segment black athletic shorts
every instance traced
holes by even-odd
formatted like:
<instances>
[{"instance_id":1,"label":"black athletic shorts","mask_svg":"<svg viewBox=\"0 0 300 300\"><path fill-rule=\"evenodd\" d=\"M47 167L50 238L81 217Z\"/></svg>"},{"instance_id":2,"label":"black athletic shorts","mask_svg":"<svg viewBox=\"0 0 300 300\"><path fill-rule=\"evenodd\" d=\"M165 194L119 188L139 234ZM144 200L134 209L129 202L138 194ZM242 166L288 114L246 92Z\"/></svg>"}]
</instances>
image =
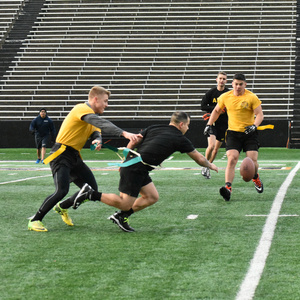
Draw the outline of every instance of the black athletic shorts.
<instances>
[{"instance_id":1,"label":"black athletic shorts","mask_svg":"<svg viewBox=\"0 0 300 300\"><path fill-rule=\"evenodd\" d=\"M235 149L239 151L240 153L242 149L244 152L249 151L258 151L258 150L260 146L258 138L258 134L257 131L249 135L248 135L243 132L239 132L235 131L227 130L226 141L226 151L228 150Z\"/></svg>"},{"instance_id":2,"label":"black athletic shorts","mask_svg":"<svg viewBox=\"0 0 300 300\"><path fill-rule=\"evenodd\" d=\"M213 134L214 135L215 135L217 140L221 142L224 142L225 140L225 136L227 128L228 127L218 124L216 124L212 126Z\"/></svg>"},{"instance_id":3,"label":"black athletic shorts","mask_svg":"<svg viewBox=\"0 0 300 300\"><path fill-rule=\"evenodd\" d=\"M70 169L70 182L72 182L77 179L83 177L82 175L86 175L87 174L89 175L90 170L83 161L81 157L79 152L71 147L67 146L66 150L61 154L53 160L50 163L51 170L53 175L55 174L62 165ZM61 145L57 143L52 147L51 152L52 153L59 149Z\"/></svg>"},{"instance_id":4,"label":"black athletic shorts","mask_svg":"<svg viewBox=\"0 0 300 300\"><path fill-rule=\"evenodd\" d=\"M43 147L47 147L48 142L49 138L49 135L42 137L37 134L36 133L35 138L36 148L39 149Z\"/></svg>"},{"instance_id":5,"label":"black athletic shorts","mask_svg":"<svg viewBox=\"0 0 300 300\"><path fill-rule=\"evenodd\" d=\"M127 167L122 167L120 168L120 172L119 191L133 197L138 197L140 191L142 187L152 182L152 180L150 176L149 175L149 170L153 169L140 162Z\"/></svg>"}]
</instances>

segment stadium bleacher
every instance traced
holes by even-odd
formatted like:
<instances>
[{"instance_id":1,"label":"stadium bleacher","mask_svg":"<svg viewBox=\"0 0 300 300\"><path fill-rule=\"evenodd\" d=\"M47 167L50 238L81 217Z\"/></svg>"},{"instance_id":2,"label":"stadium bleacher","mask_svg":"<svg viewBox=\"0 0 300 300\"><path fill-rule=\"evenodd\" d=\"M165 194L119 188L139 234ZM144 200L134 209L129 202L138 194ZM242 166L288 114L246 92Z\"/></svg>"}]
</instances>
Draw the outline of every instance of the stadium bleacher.
<instances>
[{"instance_id":1,"label":"stadium bleacher","mask_svg":"<svg viewBox=\"0 0 300 300\"><path fill-rule=\"evenodd\" d=\"M1 47L2 45L5 41L7 35L14 24L16 19L17 19L22 7L24 6L25 0L9 0L11 1L7 1L4 3L0 3L0 43Z\"/></svg>"},{"instance_id":2,"label":"stadium bleacher","mask_svg":"<svg viewBox=\"0 0 300 300\"><path fill-rule=\"evenodd\" d=\"M53 120L62 120L73 105L86 100L88 90L94 85L101 85L111 90L110 105L105 114L108 119L168 119L173 110L186 110L194 119L201 118L200 102L203 95L214 84L216 75L220 70L227 71L230 79L236 71L245 73L248 80L248 88L259 96L262 101L266 118L291 119L293 111L295 48L296 20L296 1L267 0L263 1L144 1L107 1L46 0L38 19L0 84L0 119L7 120L15 119L28 120L34 117L40 107L46 106Z\"/></svg>"}]
</instances>

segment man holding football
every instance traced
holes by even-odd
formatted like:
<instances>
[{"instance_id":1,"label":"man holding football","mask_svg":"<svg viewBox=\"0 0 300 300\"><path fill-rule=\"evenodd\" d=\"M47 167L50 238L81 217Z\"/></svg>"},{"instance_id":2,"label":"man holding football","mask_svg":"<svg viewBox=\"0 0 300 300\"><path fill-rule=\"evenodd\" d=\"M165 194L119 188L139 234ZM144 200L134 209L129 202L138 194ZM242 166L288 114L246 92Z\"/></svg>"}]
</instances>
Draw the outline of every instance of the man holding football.
<instances>
[{"instance_id":1,"label":"man holding football","mask_svg":"<svg viewBox=\"0 0 300 300\"><path fill-rule=\"evenodd\" d=\"M228 127L226 139L226 152L228 160L225 175L225 186L220 188L220 193L225 201L230 201L232 190L232 184L235 174L235 167L238 161L241 150L246 151L246 156L251 158L255 165L255 174L253 181L258 194L263 192L263 184L257 172L258 170L258 161L257 163L259 145L257 127L260 125L264 118L261 102L255 94L246 89L247 84L244 74L238 73L234 75L232 84L233 90L223 94L218 99L218 103L212 113L203 134L209 136L212 132L212 125L219 117L226 106L228 117Z\"/></svg>"}]
</instances>

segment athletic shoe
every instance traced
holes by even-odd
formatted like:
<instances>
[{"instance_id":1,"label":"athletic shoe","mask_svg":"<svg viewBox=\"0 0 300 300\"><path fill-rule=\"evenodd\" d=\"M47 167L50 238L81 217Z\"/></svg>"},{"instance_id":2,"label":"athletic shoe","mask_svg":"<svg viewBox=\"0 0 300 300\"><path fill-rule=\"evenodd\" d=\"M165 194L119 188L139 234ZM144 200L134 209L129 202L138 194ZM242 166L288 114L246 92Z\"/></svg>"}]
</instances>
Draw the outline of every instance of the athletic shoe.
<instances>
[{"instance_id":1,"label":"athletic shoe","mask_svg":"<svg viewBox=\"0 0 300 300\"><path fill-rule=\"evenodd\" d=\"M124 216L122 216L121 212L116 212L115 214L111 215L108 219L112 220L115 223L119 226L119 228L126 232L134 232L135 230L131 227L129 225L129 221L128 217Z\"/></svg>"},{"instance_id":2,"label":"athletic shoe","mask_svg":"<svg viewBox=\"0 0 300 300\"><path fill-rule=\"evenodd\" d=\"M91 193L94 191L91 187L91 186L86 183L81 189L78 194L74 200L73 205L73 209L77 209L81 204L90 200Z\"/></svg>"},{"instance_id":3,"label":"athletic shoe","mask_svg":"<svg viewBox=\"0 0 300 300\"><path fill-rule=\"evenodd\" d=\"M44 164L44 160L41 160L41 163Z\"/></svg>"},{"instance_id":4,"label":"athletic shoe","mask_svg":"<svg viewBox=\"0 0 300 300\"><path fill-rule=\"evenodd\" d=\"M264 189L263 186L263 184L259 176L259 173L258 175L257 173L258 177L256 179L252 179L253 182L256 190L258 193L262 193Z\"/></svg>"},{"instance_id":5,"label":"athletic shoe","mask_svg":"<svg viewBox=\"0 0 300 300\"><path fill-rule=\"evenodd\" d=\"M222 196L225 201L229 201L231 197L232 188L227 186L226 184L225 186L221 187L219 191L221 196Z\"/></svg>"},{"instance_id":6,"label":"athletic shoe","mask_svg":"<svg viewBox=\"0 0 300 300\"><path fill-rule=\"evenodd\" d=\"M206 175L206 179L211 179L210 170L211 169L207 168Z\"/></svg>"},{"instance_id":7,"label":"athletic shoe","mask_svg":"<svg viewBox=\"0 0 300 300\"><path fill-rule=\"evenodd\" d=\"M210 179L211 177L210 173L210 169L206 167L203 167L201 173L206 179Z\"/></svg>"},{"instance_id":8,"label":"athletic shoe","mask_svg":"<svg viewBox=\"0 0 300 300\"><path fill-rule=\"evenodd\" d=\"M60 203L56 204L54 208L52 209L56 212L61 215L62 220L69 226L74 226L74 225L72 221L72 220L68 214L68 210L66 209L62 209L59 204Z\"/></svg>"},{"instance_id":9,"label":"athletic shoe","mask_svg":"<svg viewBox=\"0 0 300 300\"><path fill-rule=\"evenodd\" d=\"M44 226L42 222L37 220L38 221L33 221L29 220L28 227L29 230L33 231L42 232L46 232L48 231Z\"/></svg>"},{"instance_id":10,"label":"athletic shoe","mask_svg":"<svg viewBox=\"0 0 300 300\"><path fill-rule=\"evenodd\" d=\"M42 159L37 159L35 163L38 164L41 160Z\"/></svg>"}]
</instances>

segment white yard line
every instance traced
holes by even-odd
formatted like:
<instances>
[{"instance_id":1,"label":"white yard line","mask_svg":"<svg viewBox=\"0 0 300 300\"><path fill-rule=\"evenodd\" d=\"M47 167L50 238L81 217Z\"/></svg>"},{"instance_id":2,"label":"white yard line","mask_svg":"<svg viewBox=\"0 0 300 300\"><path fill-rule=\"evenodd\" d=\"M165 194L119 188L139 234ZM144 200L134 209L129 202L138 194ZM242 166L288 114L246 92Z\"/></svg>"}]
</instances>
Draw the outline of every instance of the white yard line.
<instances>
[{"instance_id":1,"label":"white yard line","mask_svg":"<svg viewBox=\"0 0 300 300\"><path fill-rule=\"evenodd\" d=\"M47 175L39 176L32 177L29 177L21 179L9 181L4 182L0 182L0 186L1 185L13 183L25 181L33 179L41 178L45 177L49 177L53 175L51 174Z\"/></svg>"},{"instance_id":2,"label":"white yard line","mask_svg":"<svg viewBox=\"0 0 300 300\"><path fill-rule=\"evenodd\" d=\"M288 188L300 167L300 162L298 162L296 166L289 174L286 179L281 186L275 198L270 212L265 223L262 234L259 244L256 249L254 256L250 262L250 266L246 275L240 287L240 289L236 297L236 300L249 300L253 299L256 289L258 285L265 266L266 262L270 249L281 207Z\"/></svg>"}]
</instances>

